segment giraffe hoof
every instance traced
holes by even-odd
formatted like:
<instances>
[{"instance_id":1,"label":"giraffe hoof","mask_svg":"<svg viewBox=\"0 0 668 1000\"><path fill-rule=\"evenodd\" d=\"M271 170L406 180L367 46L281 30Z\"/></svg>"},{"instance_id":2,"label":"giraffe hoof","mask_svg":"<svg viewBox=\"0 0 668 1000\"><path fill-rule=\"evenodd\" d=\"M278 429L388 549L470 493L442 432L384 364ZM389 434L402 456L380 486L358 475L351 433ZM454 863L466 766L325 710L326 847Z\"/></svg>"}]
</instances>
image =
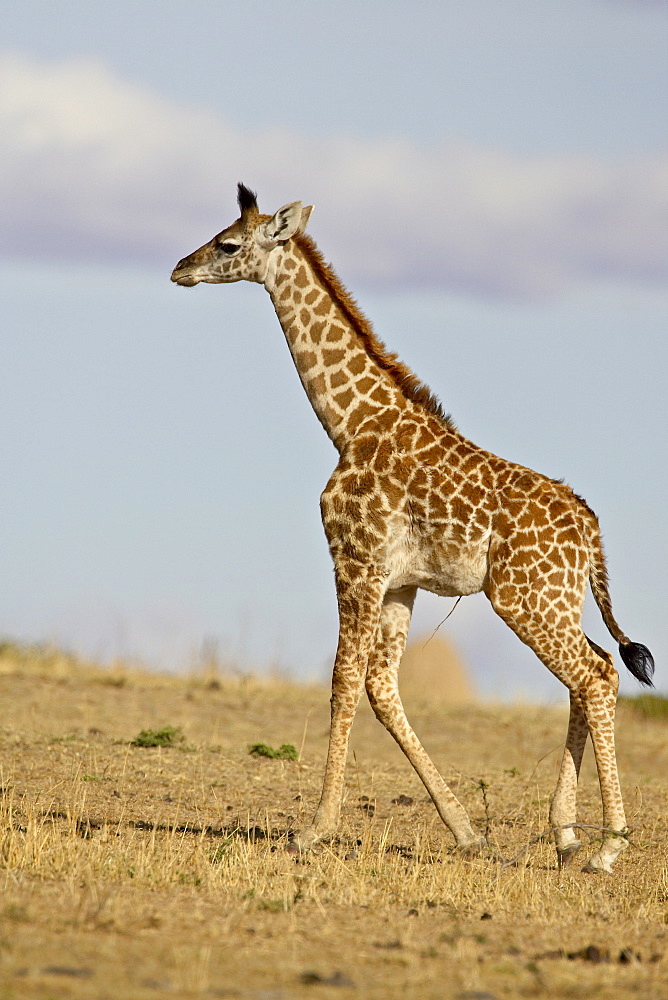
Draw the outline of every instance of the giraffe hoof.
<instances>
[{"instance_id":1,"label":"giraffe hoof","mask_svg":"<svg viewBox=\"0 0 668 1000\"><path fill-rule=\"evenodd\" d=\"M594 863L592 859L583 866L581 870L584 873L602 874L603 873L612 873L612 867L609 865Z\"/></svg>"},{"instance_id":2,"label":"giraffe hoof","mask_svg":"<svg viewBox=\"0 0 668 1000\"><path fill-rule=\"evenodd\" d=\"M287 846L288 853L297 854L309 853L321 840L326 839L325 835L319 835L310 827L296 834L293 839Z\"/></svg>"},{"instance_id":3,"label":"giraffe hoof","mask_svg":"<svg viewBox=\"0 0 668 1000\"><path fill-rule=\"evenodd\" d=\"M628 839L624 836L620 836L611 838L605 841L594 855L589 860L582 870L583 872L594 873L612 873L612 866L622 852L629 847Z\"/></svg>"},{"instance_id":4,"label":"giraffe hoof","mask_svg":"<svg viewBox=\"0 0 668 1000\"><path fill-rule=\"evenodd\" d=\"M580 850L582 846L581 841L575 841L563 849L557 848L558 866L560 870L570 867L576 855Z\"/></svg>"},{"instance_id":5,"label":"giraffe hoof","mask_svg":"<svg viewBox=\"0 0 668 1000\"><path fill-rule=\"evenodd\" d=\"M484 854L489 848L486 838L482 837L480 839L476 840L471 843L462 845L456 845L455 852L460 856L466 858L477 858Z\"/></svg>"}]
</instances>

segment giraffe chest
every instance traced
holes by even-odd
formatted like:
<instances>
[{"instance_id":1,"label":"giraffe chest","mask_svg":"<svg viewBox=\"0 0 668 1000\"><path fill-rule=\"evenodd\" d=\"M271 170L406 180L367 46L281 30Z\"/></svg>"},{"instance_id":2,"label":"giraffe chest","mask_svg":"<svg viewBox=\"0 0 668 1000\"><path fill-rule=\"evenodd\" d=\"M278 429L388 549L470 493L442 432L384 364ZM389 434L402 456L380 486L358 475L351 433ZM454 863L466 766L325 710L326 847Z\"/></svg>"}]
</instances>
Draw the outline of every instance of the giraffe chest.
<instances>
[{"instance_id":1,"label":"giraffe chest","mask_svg":"<svg viewBox=\"0 0 668 1000\"><path fill-rule=\"evenodd\" d=\"M374 566L386 578L388 590L414 586L445 596L455 596L480 592L485 585L492 528L493 493L483 486L483 475L475 469L466 482L451 475L445 464L427 464L421 456L407 455L393 438L366 441L362 435L352 452L352 459L345 458L336 469L322 497L323 521L335 563L351 558L356 562Z\"/></svg>"},{"instance_id":2,"label":"giraffe chest","mask_svg":"<svg viewBox=\"0 0 668 1000\"><path fill-rule=\"evenodd\" d=\"M473 520L463 523L441 516L416 517L407 496L401 503L388 504L387 495L371 490L367 496L342 499L338 490L329 488L322 496L323 521L333 559L338 564L349 559L376 567L386 579L388 591L410 586L416 586L442 596L455 596L477 593L483 588L487 575L491 522Z\"/></svg>"}]
</instances>

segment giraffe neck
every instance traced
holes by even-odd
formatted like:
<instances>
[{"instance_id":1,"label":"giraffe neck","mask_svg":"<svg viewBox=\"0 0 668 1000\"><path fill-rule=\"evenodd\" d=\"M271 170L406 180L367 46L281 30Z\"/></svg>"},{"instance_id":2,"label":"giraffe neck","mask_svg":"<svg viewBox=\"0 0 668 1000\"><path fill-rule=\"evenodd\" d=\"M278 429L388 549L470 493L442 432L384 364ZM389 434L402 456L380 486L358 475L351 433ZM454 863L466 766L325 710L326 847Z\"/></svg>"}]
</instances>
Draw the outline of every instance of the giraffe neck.
<instances>
[{"instance_id":1,"label":"giraffe neck","mask_svg":"<svg viewBox=\"0 0 668 1000\"><path fill-rule=\"evenodd\" d=\"M413 403L401 387L401 378L431 402L433 412L438 412L438 407L424 387L419 386L411 372L388 353L372 333L370 326L332 271L325 265L310 238L301 236L274 250L264 284L270 295L300 378L315 412L330 438L341 453L362 423L383 411L399 413Z\"/></svg>"}]
</instances>

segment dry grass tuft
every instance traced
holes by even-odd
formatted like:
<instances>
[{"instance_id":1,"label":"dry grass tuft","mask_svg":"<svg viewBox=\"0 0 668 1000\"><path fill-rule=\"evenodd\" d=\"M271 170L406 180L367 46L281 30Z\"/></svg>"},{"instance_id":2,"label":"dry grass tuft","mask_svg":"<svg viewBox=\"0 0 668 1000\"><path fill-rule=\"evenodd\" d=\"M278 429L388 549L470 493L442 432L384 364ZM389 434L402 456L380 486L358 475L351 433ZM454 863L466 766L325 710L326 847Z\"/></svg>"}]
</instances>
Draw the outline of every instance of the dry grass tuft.
<instances>
[{"instance_id":1,"label":"dry grass tuft","mask_svg":"<svg viewBox=\"0 0 668 1000\"><path fill-rule=\"evenodd\" d=\"M499 853L510 858L529 845L516 867L503 868L490 858L463 858L451 852L449 840L420 784L393 743L365 707L355 724L342 826L337 840L299 858L284 850L292 833L306 824L317 802L328 728L328 692L275 680L203 676L188 678L159 677L120 667L108 672L42 651L33 660L4 650L0 656L0 684L6 709L0 729L0 861L3 895L0 904L0 997L19 998L265 997L460 998L478 993L496 997L651 998L667 995L668 876L666 866L666 721L640 715L626 704L620 710L618 752L634 846L621 857L615 877L585 875L576 868L558 872L551 844L532 840L543 831L566 725L566 710L482 706L448 708L408 702L409 715L441 770ZM598 793L591 758L586 757L582 780L582 821L600 823ZM171 726L187 734L188 744L132 746L136 733ZM299 761L250 756L248 746L299 747Z\"/></svg>"}]
</instances>

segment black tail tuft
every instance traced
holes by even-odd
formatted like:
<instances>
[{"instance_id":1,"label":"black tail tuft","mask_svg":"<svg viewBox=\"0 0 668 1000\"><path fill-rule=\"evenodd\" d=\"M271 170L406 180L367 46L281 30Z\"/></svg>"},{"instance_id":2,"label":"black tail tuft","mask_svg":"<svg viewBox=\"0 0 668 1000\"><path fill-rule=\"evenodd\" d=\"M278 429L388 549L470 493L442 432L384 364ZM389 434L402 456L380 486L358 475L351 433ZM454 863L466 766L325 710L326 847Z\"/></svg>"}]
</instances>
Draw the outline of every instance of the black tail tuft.
<instances>
[{"instance_id":1,"label":"black tail tuft","mask_svg":"<svg viewBox=\"0 0 668 1000\"><path fill-rule=\"evenodd\" d=\"M628 669L642 684L652 687L653 683L652 678L655 668L653 656L647 647L640 643L627 641L619 644L619 649L622 660Z\"/></svg>"}]
</instances>

